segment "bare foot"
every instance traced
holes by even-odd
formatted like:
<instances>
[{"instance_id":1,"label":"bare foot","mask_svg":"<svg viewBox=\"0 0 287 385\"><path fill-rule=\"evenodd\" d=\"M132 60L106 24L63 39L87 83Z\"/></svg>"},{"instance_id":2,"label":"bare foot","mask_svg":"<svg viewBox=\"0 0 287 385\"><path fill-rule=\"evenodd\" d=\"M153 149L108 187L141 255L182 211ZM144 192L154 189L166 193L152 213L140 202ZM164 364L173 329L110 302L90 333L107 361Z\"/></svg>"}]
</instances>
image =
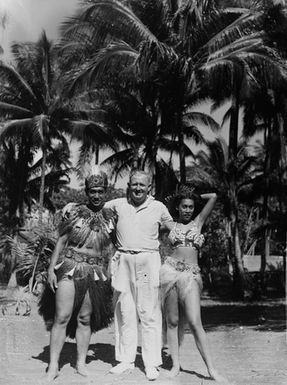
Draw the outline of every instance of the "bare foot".
<instances>
[{"instance_id":1,"label":"bare foot","mask_svg":"<svg viewBox=\"0 0 287 385\"><path fill-rule=\"evenodd\" d=\"M168 377L173 378L177 376L180 372L180 367L178 366L173 366L171 370L169 371L168 376Z\"/></svg>"},{"instance_id":2,"label":"bare foot","mask_svg":"<svg viewBox=\"0 0 287 385\"><path fill-rule=\"evenodd\" d=\"M214 380L219 384L226 385L230 385L230 383L226 378L221 375L215 370L209 370L209 374L212 379Z\"/></svg>"},{"instance_id":3,"label":"bare foot","mask_svg":"<svg viewBox=\"0 0 287 385\"><path fill-rule=\"evenodd\" d=\"M58 368L49 367L47 372L46 373L42 378L41 383L46 384L48 384L55 380L59 375L59 373Z\"/></svg>"},{"instance_id":4,"label":"bare foot","mask_svg":"<svg viewBox=\"0 0 287 385\"><path fill-rule=\"evenodd\" d=\"M76 369L76 373L84 377L88 377L89 373L89 371L87 369L85 364L77 364Z\"/></svg>"}]
</instances>

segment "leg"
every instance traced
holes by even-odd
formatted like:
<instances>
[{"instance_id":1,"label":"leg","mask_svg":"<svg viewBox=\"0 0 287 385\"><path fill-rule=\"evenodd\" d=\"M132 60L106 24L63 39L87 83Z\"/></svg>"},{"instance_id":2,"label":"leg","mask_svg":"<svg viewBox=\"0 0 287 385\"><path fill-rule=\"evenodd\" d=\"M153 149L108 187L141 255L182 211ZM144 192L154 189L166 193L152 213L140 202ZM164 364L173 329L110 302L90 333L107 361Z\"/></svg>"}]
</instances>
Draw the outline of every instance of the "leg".
<instances>
[{"instance_id":1,"label":"leg","mask_svg":"<svg viewBox=\"0 0 287 385\"><path fill-rule=\"evenodd\" d=\"M179 344L178 335L179 313L178 295L177 293L176 286L170 290L170 291L166 299L165 304L165 312L164 316L166 321L167 327L167 339L169 350L172 360L173 365L170 374L171 377L178 375L180 370L179 355Z\"/></svg>"},{"instance_id":2,"label":"leg","mask_svg":"<svg viewBox=\"0 0 287 385\"><path fill-rule=\"evenodd\" d=\"M91 328L90 323L92 308L90 299L88 290L87 291L77 319L78 323L76 332L77 352L77 362L76 369L79 374L84 376L88 375L85 364L86 362L86 358L90 341L91 335Z\"/></svg>"},{"instance_id":3,"label":"leg","mask_svg":"<svg viewBox=\"0 0 287 385\"><path fill-rule=\"evenodd\" d=\"M161 351L162 345L162 318L159 288L159 280L160 258L159 253L141 253L137 256L136 265L136 301L138 314L141 321L142 343L142 356L145 366L146 376L148 380L155 380L159 374L157 369L162 363Z\"/></svg>"},{"instance_id":4,"label":"leg","mask_svg":"<svg viewBox=\"0 0 287 385\"><path fill-rule=\"evenodd\" d=\"M141 321L142 333L142 355L144 363L146 369L150 367L156 368L162 364L161 352L162 342L162 317L159 296L159 289L156 287L152 287L148 282L147 284L139 285L138 288L137 304L138 312Z\"/></svg>"},{"instance_id":5,"label":"leg","mask_svg":"<svg viewBox=\"0 0 287 385\"><path fill-rule=\"evenodd\" d=\"M216 372L218 371L214 369L207 341L207 337L202 325L201 319L200 306L200 289L198 284L195 280L192 284L192 288L186 297L184 303L187 320L193 333L197 347L206 365L209 374L212 379L220 383L227 383L226 379Z\"/></svg>"},{"instance_id":6,"label":"leg","mask_svg":"<svg viewBox=\"0 0 287 385\"><path fill-rule=\"evenodd\" d=\"M135 360L136 355L138 335L137 336L138 320L136 310L135 299L131 290L130 292L120 293L116 293L117 297L115 308L115 337L116 341L115 345L116 355L116 360L126 365L117 366L111 369L110 373L120 373L122 367L124 371L132 368Z\"/></svg>"},{"instance_id":7,"label":"leg","mask_svg":"<svg viewBox=\"0 0 287 385\"><path fill-rule=\"evenodd\" d=\"M69 279L64 279L58 282L58 288L56 291L56 311L54 323L51 331L50 340L50 360L46 378L49 381L51 381L57 377L58 373L58 365L60 353L64 344L66 336L66 328L72 313L74 301L75 290L73 280L68 278Z\"/></svg>"}]
</instances>

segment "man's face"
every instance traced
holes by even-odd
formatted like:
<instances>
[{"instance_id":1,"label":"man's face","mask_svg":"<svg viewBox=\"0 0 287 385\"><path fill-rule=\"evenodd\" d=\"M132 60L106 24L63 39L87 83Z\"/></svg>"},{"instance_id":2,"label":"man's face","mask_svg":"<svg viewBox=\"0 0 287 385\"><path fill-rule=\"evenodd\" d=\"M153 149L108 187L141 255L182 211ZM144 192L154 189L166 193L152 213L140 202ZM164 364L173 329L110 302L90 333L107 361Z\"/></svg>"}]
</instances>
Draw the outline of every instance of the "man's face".
<instances>
[{"instance_id":1,"label":"man's face","mask_svg":"<svg viewBox=\"0 0 287 385\"><path fill-rule=\"evenodd\" d=\"M90 205L91 205L96 209L101 209L103 206L105 202L106 198L106 189L103 187L93 187L86 190L86 193L89 200Z\"/></svg>"},{"instance_id":2,"label":"man's face","mask_svg":"<svg viewBox=\"0 0 287 385\"><path fill-rule=\"evenodd\" d=\"M146 175L136 174L131 177L129 184L128 183L129 189L130 197L133 202L136 206L138 206L145 202L147 198L148 193L150 192L150 186L149 179Z\"/></svg>"}]
</instances>

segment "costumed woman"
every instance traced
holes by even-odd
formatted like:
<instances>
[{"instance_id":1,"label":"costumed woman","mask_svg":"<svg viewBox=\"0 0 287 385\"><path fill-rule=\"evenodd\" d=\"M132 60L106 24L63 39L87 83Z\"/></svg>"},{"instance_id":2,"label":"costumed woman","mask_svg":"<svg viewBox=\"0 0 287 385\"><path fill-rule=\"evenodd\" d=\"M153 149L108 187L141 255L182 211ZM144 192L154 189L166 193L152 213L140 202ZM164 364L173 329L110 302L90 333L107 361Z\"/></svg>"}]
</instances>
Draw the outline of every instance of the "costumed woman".
<instances>
[{"instance_id":1,"label":"costumed woman","mask_svg":"<svg viewBox=\"0 0 287 385\"><path fill-rule=\"evenodd\" d=\"M108 181L105 173L95 168L93 172L85 181L85 190L88 200L87 204L68 203L64 208L59 226L59 236L50 263L48 271L48 282L39 304L39 313L43 316L48 330L51 330L50 339L50 359L48 369L45 378L48 382L54 380L58 375L58 365L60 353L64 344L66 336L76 338L77 348L77 356L76 373L84 376L88 374L85 364L91 333L99 330L108 326L112 316L112 307L111 303L112 291L105 269L114 250L110 235L115 225L116 218L112 210L104 208Z\"/></svg>"},{"instance_id":2,"label":"costumed woman","mask_svg":"<svg viewBox=\"0 0 287 385\"><path fill-rule=\"evenodd\" d=\"M197 197L194 193L193 188L186 186L182 186L176 195L172 197L169 201L177 213L174 227L170 232L168 237L173 250L172 254L164 261L160 271L160 280L164 322L166 330L166 337L173 365L170 374L171 377L175 376L180 373L179 348L183 338L184 326L187 321L194 336L197 347L206 365L210 377L220 383L227 383L226 379L219 374L214 368L209 351L206 334L202 326L200 307L200 298L202 287L202 282L198 262L200 251L204 241L204 237L201 233L202 227L214 207L217 197L215 193L203 194L199 196L203 199L207 201L200 213L194 219L195 205Z\"/></svg>"}]
</instances>

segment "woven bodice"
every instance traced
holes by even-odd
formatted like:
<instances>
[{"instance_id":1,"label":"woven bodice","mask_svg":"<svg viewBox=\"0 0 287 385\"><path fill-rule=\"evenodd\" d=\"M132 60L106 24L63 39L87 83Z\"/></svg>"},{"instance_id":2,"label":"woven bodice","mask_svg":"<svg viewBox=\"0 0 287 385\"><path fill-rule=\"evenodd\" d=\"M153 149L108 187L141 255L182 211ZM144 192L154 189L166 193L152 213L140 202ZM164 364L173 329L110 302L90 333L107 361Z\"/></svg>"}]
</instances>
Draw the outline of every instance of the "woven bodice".
<instances>
[{"instance_id":1,"label":"woven bodice","mask_svg":"<svg viewBox=\"0 0 287 385\"><path fill-rule=\"evenodd\" d=\"M67 243L72 246L90 248L98 248L99 244L104 245L108 242L110 242L110 234L114 227L115 223L115 215L112 210L104 208L96 212L92 210L85 205L81 205L73 203L70 203L64 207L61 221L59 225L59 231L60 235L67 234Z\"/></svg>"},{"instance_id":2,"label":"woven bodice","mask_svg":"<svg viewBox=\"0 0 287 385\"><path fill-rule=\"evenodd\" d=\"M197 249L201 248L204 242L204 237L200 232L197 226L195 221L190 222L190 227L187 231L183 231L180 227L179 229L178 224L177 222L174 227L170 232L168 237L171 243L174 248L179 247L191 247Z\"/></svg>"}]
</instances>

